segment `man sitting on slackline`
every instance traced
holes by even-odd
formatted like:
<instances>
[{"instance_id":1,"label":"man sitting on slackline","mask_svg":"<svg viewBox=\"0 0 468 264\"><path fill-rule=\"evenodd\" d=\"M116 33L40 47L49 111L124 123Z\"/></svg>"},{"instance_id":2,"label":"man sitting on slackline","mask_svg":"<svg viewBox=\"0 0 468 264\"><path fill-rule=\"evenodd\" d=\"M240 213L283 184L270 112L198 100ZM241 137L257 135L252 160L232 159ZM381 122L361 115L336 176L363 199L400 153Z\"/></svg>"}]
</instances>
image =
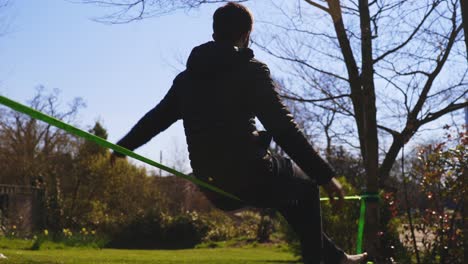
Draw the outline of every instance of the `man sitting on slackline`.
<instances>
[{"instance_id":1,"label":"man sitting on slackline","mask_svg":"<svg viewBox=\"0 0 468 264\"><path fill-rule=\"evenodd\" d=\"M205 195L214 205L223 210L233 210L248 206L277 209L284 217L300 238L303 259L305 263L359 263L366 258L366 253L358 255L347 255L322 232L321 215L318 185L322 185L330 196L338 196L342 202L343 192L333 170L315 151L295 122L291 114L278 95L267 65L255 59L252 50L248 48L250 34L253 28L253 16L245 6L234 3L229 3L215 10L213 18L213 41L198 46L193 49L187 61L187 68L176 77L171 88L159 104L142 117L126 136L120 140L117 144L128 149L133 150L144 144L178 120L182 118L185 131L191 165L195 177L236 196L240 198L242 203L202 188ZM289 156L295 163L285 157L271 154L268 149L272 138ZM255 124L254 117L259 119L267 131L257 131ZM112 159L124 156L119 153L113 153Z\"/></svg>"}]
</instances>

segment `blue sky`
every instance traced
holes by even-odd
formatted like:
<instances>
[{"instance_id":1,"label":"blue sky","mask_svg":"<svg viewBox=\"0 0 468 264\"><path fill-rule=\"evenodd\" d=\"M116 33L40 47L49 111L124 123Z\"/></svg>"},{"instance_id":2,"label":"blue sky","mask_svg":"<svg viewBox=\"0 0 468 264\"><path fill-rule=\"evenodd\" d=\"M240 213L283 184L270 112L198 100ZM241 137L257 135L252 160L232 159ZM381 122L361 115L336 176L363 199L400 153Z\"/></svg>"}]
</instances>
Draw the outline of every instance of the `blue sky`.
<instances>
[{"instance_id":1,"label":"blue sky","mask_svg":"<svg viewBox=\"0 0 468 264\"><path fill-rule=\"evenodd\" d=\"M188 55L193 47L211 39L211 15L219 5L206 5L201 8L187 12L182 11L163 16L120 25L109 25L93 22L92 18L104 15L106 10L90 5L75 4L62 0L44 0L40 1L14 0L6 13L9 24L7 34L0 38L0 94L24 103L34 95L36 87L43 85L50 91L56 88L61 90L61 98L64 106L75 97L82 97L88 106L81 110L78 118L80 127L88 129L99 119L108 130L109 140L114 142L123 136L140 117L157 104L169 88L175 75L181 70ZM185 139L180 121L169 129L136 151L158 161L162 150L164 159L170 166L177 155L182 161L185 157Z\"/></svg>"}]
</instances>

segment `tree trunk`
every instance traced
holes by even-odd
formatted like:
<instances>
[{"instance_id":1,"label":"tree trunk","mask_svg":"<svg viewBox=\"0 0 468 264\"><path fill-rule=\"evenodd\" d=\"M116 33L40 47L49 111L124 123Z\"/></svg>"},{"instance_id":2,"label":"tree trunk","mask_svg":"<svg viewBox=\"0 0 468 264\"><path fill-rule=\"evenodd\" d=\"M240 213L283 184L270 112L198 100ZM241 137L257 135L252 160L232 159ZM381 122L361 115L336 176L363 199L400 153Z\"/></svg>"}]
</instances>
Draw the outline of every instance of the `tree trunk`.
<instances>
[{"instance_id":1,"label":"tree trunk","mask_svg":"<svg viewBox=\"0 0 468 264\"><path fill-rule=\"evenodd\" d=\"M363 154L365 154L364 163L367 179L366 191L369 193L377 194L379 189L378 174L378 139L376 113L376 104L374 80L374 75L372 52L372 38L369 6L367 0L359 0L361 36L362 70L361 78L362 88L362 106L363 119L362 130L364 134L364 145L361 145L361 149L364 149ZM379 256L380 244L378 239L379 219L379 203L374 199L368 201L366 209L366 222L364 238L364 247L371 257L377 258Z\"/></svg>"},{"instance_id":2,"label":"tree trunk","mask_svg":"<svg viewBox=\"0 0 468 264\"><path fill-rule=\"evenodd\" d=\"M468 6L467 2L468 0L462 0L460 1L461 5L461 10L463 27L465 39L466 49L467 53L466 55L468 61L468 32L467 28L468 18Z\"/></svg>"},{"instance_id":3,"label":"tree trunk","mask_svg":"<svg viewBox=\"0 0 468 264\"><path fill-rule=\"evenodd\" d=\"M372 52L372 40L370 22L370 15L368 1L362 0L359 1L361 32L362 74L359 74L359 68L357 65L343 21L340 1L336 0L328 0L329 8L329 12L333 20L334 26L347 70L349 80L355 120L357 125L361 153L363 158L367 179L366 191L370 193L377 193L379 184L378 177L378 142L375 99L374 75ZM366 222L364 239L364 248L369 254L371 258L378 258L379 254L380 244L378 239L379 217L379 206L377 202L369 201L366 208Z\"/></svg>"}]
</instances>

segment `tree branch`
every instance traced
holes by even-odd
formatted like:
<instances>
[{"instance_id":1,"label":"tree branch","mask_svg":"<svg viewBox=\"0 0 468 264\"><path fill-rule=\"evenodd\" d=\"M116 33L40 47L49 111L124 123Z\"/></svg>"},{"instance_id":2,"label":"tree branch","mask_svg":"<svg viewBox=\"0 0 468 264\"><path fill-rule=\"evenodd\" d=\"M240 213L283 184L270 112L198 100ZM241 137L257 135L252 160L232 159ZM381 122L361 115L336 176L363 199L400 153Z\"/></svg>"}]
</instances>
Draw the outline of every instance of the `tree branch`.
<instances>
[{"instance_id":1,"label":"tree branch","mask_svg":"<svg viewBox=\"0 0 468 264\"><path fill-rule=\"evenodd\" d=\"M291 58L279 55L271 51L271 50L255 41L256 40L252 40L252 44L253 43L267 53L272 56L279 59L300 64L309 68L313 70L333 77L344 81L349 82L349 80L335 73L322 70L310 64L305 61L298 58Z\"/></svg>"},{"instance_id":2,"label":"tree branch","mask_svg":"<svg viewBox=\"0 0 468 264\"><path fill-rule=\"evenodd\" d=\"M466 100L465 102L456 104L457 103L452 103L437 112L428 114L425 118L407 124L403 131L397 135L393 137L393 142L379 169L380 175L380 185L384 185L389 176L389 173L398 153L402 147L421 126L437 119L448 113L461 109L468 107L468 103Z\"/></svg>"},{"instance_id":3,"label":"tree branch","mask_svg":"<svg viewBox=\"0 0 468 264\"><path fill-rule=\"evenodd\" d=\"M378 128L385 131L390 134L394 137L400 136L400 133L395 130L389 128L382 125L377 125Z\"/></svg>"},{"instance_id":4,"label":"tree branch","mask_svg":"<svg viewBox=\"0 0 468 264\"><path fill-rule=\"evenodd\" d=\"M458 34L462 29L462 25L460 25L451 32L447 46L445 50L442 54L441 58L438 62L436 67L433 72L430 73L416 104L408 116L408 122L414 122L417 116L421 110L423 106L426 101L428 94L433 85L434 81L442 69L443 66L447 60L451 50L455 42L456 38Z\"/></svg>"},{"instance_id":5,"label":"tree branch","mask_svg":"<svg viewBox=\"0 0 468 264\"><path fill-rule=\"evenodd\" d=\"M428 123L433 121L448 113L461 109L468 107L468 102L462 102L464 103L459 103L457 104L453 103L442 109L436 112L432 113L428 113L424 118L420 120L420 125L418 126L421 126Z\"/></svg>"},{"instance_id":6,"label":"tree branch","mask_svg":"<svg viewBox=\"0 0 468 264\"><path fill-rule=\"evenodd\" d=\"M332 96L324 98L316 99L309 99L293 96L288 95L286 94L282 94L281 97L286 99L301 102L305 102L309 103L320 102L329 101L341 98L350 97L350 95L349 94L345 94L336 96Z\"/></svg>"},{"instance_id":7,"label":"tree branch","mask_svg":"<svg viewBox=\"0 0 468 264\"><path fill-rule=\"evenodd\" d=\"M330 13L330 9L317 3L310 0L303 0L306 2L311 5L320 9L328 13Z\"/></svg>"},{"instance_id":8,"label":"tree branch","mask_svg":"<svg viewBox=\"0 0 468 264\"><path fill-rule=\"evenodd\" d=\"M421 21L406 40L402 43L394 48L389 50L373 60L373 64L375 64L386 57L387 56L397 51L405 46L410 42L420 29L424 23L430 15L433 12L440 2L435 2L430 9L425 15Z\"/></svg>"}]
</instances>

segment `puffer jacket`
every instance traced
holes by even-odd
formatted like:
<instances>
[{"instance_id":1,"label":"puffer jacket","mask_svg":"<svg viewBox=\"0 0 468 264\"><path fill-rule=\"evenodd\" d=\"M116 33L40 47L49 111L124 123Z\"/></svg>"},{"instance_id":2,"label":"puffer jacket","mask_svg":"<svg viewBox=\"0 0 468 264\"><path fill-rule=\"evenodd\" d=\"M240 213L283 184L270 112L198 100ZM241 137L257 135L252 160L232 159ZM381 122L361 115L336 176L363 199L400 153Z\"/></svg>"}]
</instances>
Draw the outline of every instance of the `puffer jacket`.
<instances>
[{"instance_id":1,"label":"puffer jacket","mask_svg":"<svg viewBox=\"0 0 468 264\"><path fill-rule=\"evenodd\" d=\"M301 169L320 185L328 182L335 174L328 164L318 155L294 121L293 117L281 100L267 66L255 59L252 49L234 47L213 42L209 42L194 48L187 61L187 68L176 77L171 88L159 104L145 115L118 144L132 150L144 144L178 120L182 118L189 152L189 157L194 174L199 178L226 191L248 200L255 199L255 195L269 186L272 175L272 167L271 156L267 150L272 137ZM255 125L256 116L267 131L258 131Z\"/></svg>"}]
</instances>

